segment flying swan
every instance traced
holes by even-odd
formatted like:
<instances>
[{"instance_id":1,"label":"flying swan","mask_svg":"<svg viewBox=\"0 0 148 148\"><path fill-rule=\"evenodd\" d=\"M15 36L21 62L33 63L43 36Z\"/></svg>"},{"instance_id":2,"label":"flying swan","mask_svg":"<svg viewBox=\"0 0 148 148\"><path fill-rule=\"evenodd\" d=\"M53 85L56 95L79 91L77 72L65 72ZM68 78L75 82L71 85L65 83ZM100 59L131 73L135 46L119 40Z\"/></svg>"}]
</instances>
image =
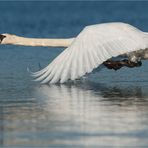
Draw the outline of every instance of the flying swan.
<instances>
[{"instance_id":1,"label":"flying swan","mask_svg":"<svg viewBox=\"0 0 148 148\"><path fill-rule=\"evenodd\" d=\"M142 65L141 60L148 59L148 33L140 31L140 30L128 24L115 22L113 23L106 23L88 26L85 27L76 38L62 39L39 39L19 37L19 36L8 34L0 34L0 40L1 44L8 44L28 46L37 46L60 47L68 47L64 51L51 62L48 66L41 70L32 74L36 81L40 81L42 83L63 83L69 80L74 80L79 78L90 72L102 64L104 64L107 68L117 70L124 66L131 67L137 67ZM116 56L121 56L125 58L126 56L126 59L116 61L111 58Z\"/></svg>"}]
</instances>

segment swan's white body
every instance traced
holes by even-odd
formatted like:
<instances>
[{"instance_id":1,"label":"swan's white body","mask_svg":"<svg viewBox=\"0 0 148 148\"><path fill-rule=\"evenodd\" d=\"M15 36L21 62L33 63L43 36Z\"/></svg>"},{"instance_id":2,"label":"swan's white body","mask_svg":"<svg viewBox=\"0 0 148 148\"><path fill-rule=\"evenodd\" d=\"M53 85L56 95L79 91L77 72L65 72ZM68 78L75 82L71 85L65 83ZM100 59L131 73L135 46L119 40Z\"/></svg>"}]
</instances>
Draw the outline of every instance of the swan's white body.
<instances>
[{"instance_id":1,"label":"swan's white body","mask_svg":"<svg viewBox=\"0 0 148 148\"><path fill-rule=\"evenodd\" d=\"M131 61L135 61L139 59L148 59L148 36L147 34L128 24L122 23L105 23L103 24L94 25L85 27L79 35L74 39L70 39L65 45L66 47L69 43L69 47L67 48L56 58L46 67L40 71L36 72L32 74L36 79L36 81L40 81L42 83L56 83L58 82L63 83L69 80L74 80L83 76L87 73L90 73L93 69L98 67L100 65L105 61L113 57L116 57L120 55L125 55L129 57ZM64 39L62 44L64 46Z\"/></svg>"}]
</instances>

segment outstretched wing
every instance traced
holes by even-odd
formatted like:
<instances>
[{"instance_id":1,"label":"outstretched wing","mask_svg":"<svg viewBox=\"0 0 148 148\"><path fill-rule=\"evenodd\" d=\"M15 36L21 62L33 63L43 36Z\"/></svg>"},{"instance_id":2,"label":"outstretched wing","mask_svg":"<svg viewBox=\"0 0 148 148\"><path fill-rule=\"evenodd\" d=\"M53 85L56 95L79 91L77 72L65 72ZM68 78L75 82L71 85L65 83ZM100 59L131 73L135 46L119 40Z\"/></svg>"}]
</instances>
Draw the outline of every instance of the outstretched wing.
<instances>
[{"instance_id":1,"label":"outstretched wing","mask_svg":"<svg viewBox=\"0 0 148 148\"><path fill-rule=\"evenodd\" d=\"M115 57L124 54L128 52L135 51L141 49L145 49L147 45L146 44L143 39L143 33L138 30L129 30L128 32L124 30L121 30L121 28L113 27L109 28L105 27L100 27L92 26L90 27L86 27L77 37L68 48L67 48L44 69L38 72L33 73L33 75L36 79L36 81L41 81L41 83L56 83L58 82L63 83L67 81L68 80L74 80L86 74L87 73L89 73L100 65L105 61L112 57Z\"/></svg>"}]
</instances>

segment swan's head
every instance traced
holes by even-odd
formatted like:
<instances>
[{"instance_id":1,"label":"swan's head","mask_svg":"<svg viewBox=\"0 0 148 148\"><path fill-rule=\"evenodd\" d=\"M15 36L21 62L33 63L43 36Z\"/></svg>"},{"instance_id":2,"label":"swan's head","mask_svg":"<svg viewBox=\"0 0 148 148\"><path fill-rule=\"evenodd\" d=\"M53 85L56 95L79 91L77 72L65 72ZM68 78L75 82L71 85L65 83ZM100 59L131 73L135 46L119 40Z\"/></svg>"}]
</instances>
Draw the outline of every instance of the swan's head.
<instances>
[{"instance_id":1,"label":"swan's head","mask_svg":"<svg viewBox=\"0 0 148 148\"><path fill-rule=\"evenodd\" d=\"M16 36L11 34L6 33L4 34L0 34L0 44L10 44L17 41L14 40L16 40Z\"/></svg>"},{"instance_id":2,"label":"swan's head","mask_svg":"<svg viewBox=\"0 0 148 148\"><path fill-rule=\"evenodd\" d=\"M6 39L6 36L5 35L1 35L0 33L0 44L2 42L5 37Z\"/></svg>"}]
</instances>

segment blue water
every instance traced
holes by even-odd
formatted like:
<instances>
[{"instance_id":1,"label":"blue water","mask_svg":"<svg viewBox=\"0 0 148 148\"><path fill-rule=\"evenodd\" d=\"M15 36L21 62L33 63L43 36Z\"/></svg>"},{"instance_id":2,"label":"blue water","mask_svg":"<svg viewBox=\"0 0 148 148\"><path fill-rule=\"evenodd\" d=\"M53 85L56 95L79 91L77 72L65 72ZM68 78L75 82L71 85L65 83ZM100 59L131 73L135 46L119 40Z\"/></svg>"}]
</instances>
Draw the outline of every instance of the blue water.
<instances>
[{"instance_id":1,"label":"blue water","mask_svg":"<svg viewBox=\"0 0 148 148\"><path fill-rule=\"evenodd\" d=\"M72 84L54 85L41 85L32 81L32 79L27 71L27 67L35 71L45 66L53 60L58 54L64 50L63 48L29 47L1 45L0 48L0 146L17 147L65 147L77 148L84 147L117 147L126 146L139 148L148 146L148 62L144 61L142 67L133 69L123 68L116 72L105 69L91 74L83 79ZM12 2L0 2L0 33L9 33L29 37L41 37L52 38L71 37L75 36L82 30L84 26L93 24L116 21L122 21L133 25L144 31L148 31L148 2L99 2L95 1L89 2L46 2Z\"/></svg>"}]
</instances>

